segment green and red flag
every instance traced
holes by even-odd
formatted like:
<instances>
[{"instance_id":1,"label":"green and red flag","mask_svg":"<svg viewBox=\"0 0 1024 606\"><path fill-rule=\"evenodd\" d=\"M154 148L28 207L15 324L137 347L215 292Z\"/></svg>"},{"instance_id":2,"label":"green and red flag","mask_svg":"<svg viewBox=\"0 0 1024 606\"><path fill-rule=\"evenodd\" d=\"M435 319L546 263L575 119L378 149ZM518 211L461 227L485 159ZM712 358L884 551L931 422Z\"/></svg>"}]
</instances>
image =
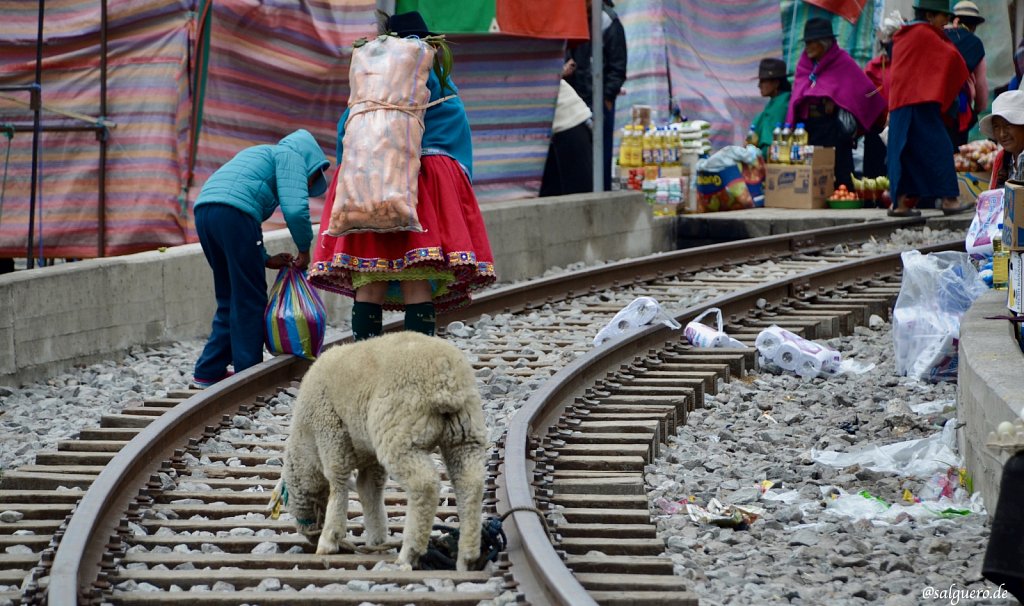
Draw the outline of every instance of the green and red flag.
<instances>
[{"instance_id":1,"label":"green and red flag","mask_svg":"<svg viewBox=\"0 0 1024 606\"><path fill-rule=\"evenodd\" d=\"M852 24L856 24L868 0L804 0L805 2L819 7L842 17Z\"/></svg>"},{"instance_id":2,"label":"green and red flag","mask_svg":"<svg viewBox=\"0 0 1024 606\"><path fill-rule=\"evenodd\" d=\"M536 38L581 40L589 38L589 23L585 0L558 0L558 10L552 10L552 0L458 0L397 0L395 13L418 10L432 31L445 34L501 34Z\"/></svg>"}]
</instances>

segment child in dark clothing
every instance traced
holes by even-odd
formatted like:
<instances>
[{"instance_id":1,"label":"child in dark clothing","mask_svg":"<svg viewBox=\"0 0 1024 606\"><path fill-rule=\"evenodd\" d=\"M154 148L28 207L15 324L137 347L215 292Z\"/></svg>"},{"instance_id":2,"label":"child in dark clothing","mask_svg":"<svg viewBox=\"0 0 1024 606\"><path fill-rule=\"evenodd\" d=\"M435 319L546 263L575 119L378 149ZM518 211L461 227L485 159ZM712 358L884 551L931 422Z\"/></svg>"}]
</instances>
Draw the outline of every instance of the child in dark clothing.
<instances>
[{"instance_id":1,"label":"child in dark clothing","mask_svg":"<svg viewBox=\"0 0 1024 606\"><path fill-rule=\"evenodd\" d=\"M229 363L237 373L261 362L264 343L264 313L268 301L265 268L278 269L291 264L303 270L309 265L309 250L313 236L307 197L323 195L327 187L324 171L329 164L320 146L309 132L300 128L274 145L258 145L243 150L216 171L203 186L194 208L196 230L205 255L213 271L217 305L210 336L195 366L193 385L202 389L230 376ZM261 225L279 205L298 251L297 257L287 253L269 256L263 244Z\"/></svg>"}]
</instances>

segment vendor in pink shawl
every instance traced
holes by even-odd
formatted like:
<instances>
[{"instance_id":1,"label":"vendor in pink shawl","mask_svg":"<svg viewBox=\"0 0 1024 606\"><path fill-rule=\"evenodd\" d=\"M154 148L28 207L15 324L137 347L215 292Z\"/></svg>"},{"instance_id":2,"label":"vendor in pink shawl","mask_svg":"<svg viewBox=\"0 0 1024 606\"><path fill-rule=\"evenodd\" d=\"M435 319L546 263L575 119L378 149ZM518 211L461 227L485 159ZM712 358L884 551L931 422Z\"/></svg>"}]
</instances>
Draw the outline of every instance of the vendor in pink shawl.
<instances>
[{"instance_id":1,"label":"vendor in pink shawl","mask_svg":"<svg viewBox=\"0 0 1024 606\"><path fill-rule=\"evenodd\" d=\"M844 184L852 190L853 157L852 152L857 133L867 131L885 116L886 100L877 93L875 86L849 54L837 45L830 20L822 18L814 18L807 21L804 32L805 49L797 65L787 120L792 125L803 121L811 145L835 147L835 185Z\"/></svg>"}]
</instances>

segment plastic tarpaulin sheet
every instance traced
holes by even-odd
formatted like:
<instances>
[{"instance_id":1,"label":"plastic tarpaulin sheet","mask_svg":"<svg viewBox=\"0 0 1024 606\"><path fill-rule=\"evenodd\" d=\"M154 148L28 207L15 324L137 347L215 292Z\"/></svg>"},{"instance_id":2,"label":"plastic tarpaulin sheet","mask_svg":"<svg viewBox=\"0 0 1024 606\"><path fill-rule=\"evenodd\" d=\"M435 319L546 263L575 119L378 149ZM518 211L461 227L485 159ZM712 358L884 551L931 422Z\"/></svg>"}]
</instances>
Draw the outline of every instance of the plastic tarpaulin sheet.
<instances>
[{"instance_id":1,"label":"plastic tarpaulin sheet","mask_svg":"<svg viewBox=\"0 0 1024 606\"><path fill-rule=\"evenodd\" d=\"M99 147L96 130L44 131L39 143L39 175L34 224L34 255L80 257L128 253L182 242L185 210L179 197L188 111L188 51L190 40L189 0L127 0L108 4L108 87L106 121L117 126L107 131L105 252L100 252ZM42 68L42 122L45 127L86 128L96 123L100 109L100 4L92 0L67 0L47 11L44 22L45 43ZM33 138L31 130L33 117L27 92L5 91L0 94L0 122L19 128L10 142L10 159L2 178L3 197L0 209L0 256L25 257L29 228ZM4 24L0 31L0 85L25 85L34 82L39 4L20 0L0 0ZM6 159L8 140L0 138L0 160Z\"/></svg>"},{"instance_id":2,"label":"plastic tarpaulin sheet","mask_svg":"<svg viewBox=\"0 0 1024 606\"><path fill-rule=\"evenodd\" d=\"M649 105L657 111L656 121L667 122L670 101L674 102L688 118L705 120L711 123L711 141L716 148L741 142L749 125L765 104L757 88L756 74L760 58L781 55L782 34L778 0L726 0L718 2L695 0L665 0L661 2L617 3L616 8L625 29L629 51L625 95L617 101L616 127L620 128L630 120L630 107L635 104Z\"/></svg>"}]
</instances>

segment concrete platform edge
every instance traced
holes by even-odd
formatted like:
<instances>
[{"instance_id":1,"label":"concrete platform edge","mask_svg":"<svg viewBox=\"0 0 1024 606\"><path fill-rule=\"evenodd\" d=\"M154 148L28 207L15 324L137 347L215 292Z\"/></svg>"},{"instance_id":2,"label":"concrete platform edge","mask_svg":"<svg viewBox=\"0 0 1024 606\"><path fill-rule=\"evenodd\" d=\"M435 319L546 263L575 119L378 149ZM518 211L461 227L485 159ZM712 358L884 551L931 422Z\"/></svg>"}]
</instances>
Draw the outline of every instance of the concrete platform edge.
<instances>
[{"instance_id":1,"label":"concrete platform edge","mask_svg":"<svg viewBox=\"0 0 1024 606\"><path fill-rule=\"evenodd\" d=\"M136 345L165 343L207 335L214 308L211 273L198 244L189 244L156 251L64 264L0 275L0 384L17 385L53 375L74 366L112 357ZM655 218L639 192L612 192L510 201L485 205L482 210L489 234L499 280L509 282L535 277L547 270L582 261L614 260L675 249L676 218ZM350 299L325 292L330 324L349 316ZM294 250L287 230L265 232L266 247L271 254ZM268 286L276 272L267 271Z\"/></svg>"},{"instance_id":2,"label":"concrete platform edge","mask_svg":"<svg viewBox=\"0 0 1024 606\"><path fill-rule=\"evenodd\" d=\"M1012 324L1005 320L984 319L989 316L1007 315L1005 291L990 291L978 299L963 317L960 324L958 387L958 423L963 424L958 433L958 442L976 490L981 490L989 515L994 514L998 498L1003 465L1009 456L985 447L988 436L1003 421L1014 421L1024 406L1024 394L1019 390L1021 371L1024 366L1024 356L1012 335Z\"/></svg>"}]
</instances>

